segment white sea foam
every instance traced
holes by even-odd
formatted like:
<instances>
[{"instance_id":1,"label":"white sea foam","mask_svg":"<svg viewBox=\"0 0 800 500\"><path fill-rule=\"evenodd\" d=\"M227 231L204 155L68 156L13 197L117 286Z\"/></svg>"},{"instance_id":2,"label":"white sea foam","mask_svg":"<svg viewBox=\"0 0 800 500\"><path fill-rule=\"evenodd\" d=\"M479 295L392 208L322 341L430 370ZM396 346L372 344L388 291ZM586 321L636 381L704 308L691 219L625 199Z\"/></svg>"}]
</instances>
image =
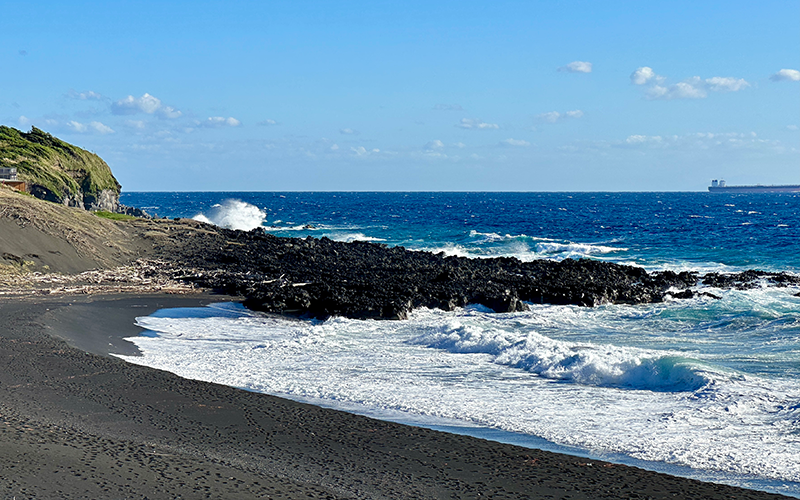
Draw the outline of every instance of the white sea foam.
<instances>
[{"instance_id":1,"label":"white sea foam","mask_svg":"<svg viewBox=\"0 0 800 500\"><path fill-rule=\"evenodd\" d=\"M449 243L437 246L423 245L419 249L436 253L441 252L449 256L469 257L474 258L515 257L525 262L538 259L561 260L569 258L577 259L587 257L603 258L604 254L616 254L628 251L627 248L599 244L581 243L529 236L524 234L518 235L479 232L474 230L469 233L470 241L461 244Z\"/></svg>"},{"instance_id":2,"label":"white sea foam","mask_svg":"<svg viewBox=\"0 0 800 500\"><path fill-rule=\"evenodd\" d=\"M368 236L362 233L358 232L332 232L323 235L335 241L348 242L358 241L373 242L382 242L387 240L381 238Z\"/></svg>"},{"instance_id":3,"label":"white sea foam","mask_svg":"<svg viewBox=\"0 0 800 500\"><path fill-rule=\"evenodd\" d=\"M215 204L205 213L201 213L194 216L192 219L211 224L230 229L249 230L262 226L268 215L256 206L236 199L228 199L219 204Z\"/></svg>"},{"instance_id":4,"label":"white sea foam","mask_svg":"<svg viewBox=\"0 0 800 500\"><path fill-rule=\"evenodd\" d=\"M587 256L617 252L623 252L629 250L626 248L610 247L610 246L575 243L570 242L566 243L562 243L551 241L541 242L536 244L536 251L541 254L546 255L556 255L561 258L570 258Z\"/></svg>"},{"instance_id":5,"label":"white sea foam","mask_svg":"<svg viewBox=\"0 0 800 500\"><path fill-rule=\"evenodd\" d=\"M442 327L415 338L410 342L457 353L483 353L492 355L495 363L522 369L545 378L567 381L585 385L659 391L696 391L711 382L709 375L698 369L696 361L686 358L677 353L669 353L633 348L558 341L531 331L524 334L453 321Z\"/></svg>"},{"instance_id":6,"label":"white sea foam","mask_svg":"<svg viewBox=\"0 0 800 500\"><path fill-rule=\"evenodd\" d=\"M419 310L403 322L362 321L334 318L324 322L309 322L257 315L229 305L197 317L153 316L138 319L139 325L155 333L131 339L144 352L142 357L125 357L129 361L172 371L179 375L309 401L386 418L408 415L408 420L433 422L442 419L540 437L561 445L579 447L603 458L618 454L636 459L692 467L702 472L698 476L731 482L731 475L746 475L788 482L784 492L800 495L800 385L798 378L796 343L800 334L800 300L785 290L718 291L723 300L703 298L642 306L606 306L594 308L536 305L527 313L493 314L478 306L450 312Z\"/></svg>"}]
</instances>

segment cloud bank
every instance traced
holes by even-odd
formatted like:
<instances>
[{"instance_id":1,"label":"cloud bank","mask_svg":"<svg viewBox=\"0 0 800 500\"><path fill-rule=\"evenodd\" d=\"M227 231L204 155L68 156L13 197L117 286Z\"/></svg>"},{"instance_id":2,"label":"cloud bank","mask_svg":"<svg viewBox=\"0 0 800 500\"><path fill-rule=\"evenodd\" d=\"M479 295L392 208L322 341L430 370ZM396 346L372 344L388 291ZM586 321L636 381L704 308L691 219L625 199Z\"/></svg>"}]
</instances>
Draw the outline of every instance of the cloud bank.
<instances>
[{"instance_id":1,"label":"cloud bank","mask_svg":"<svg viewBox=\"0 0 800 500\"><path fill-rule=\"evenodd\" d=\"M508 138L500 142L500 145L508 147L527 147L531 144L527 141L519 139Z\"/></svg>"},{"instance_id":2,"label":"cloud bank","mask_svg":"<svg viewBox=\"0 0 800 500\"><path fill-rule=\"evenodd\" d=\"M73 89L69 89L71 90L65 96L72 99L87 101L88 100L105 100L105 98L102 94L92 91L78 92Z\"/></svg>"},{"instance_id":3,"label":"cloud bank","mask_svg":"<svg viewBox=\"0 0 800 500\"><path fill-rule=\"evenodd\" d=\"M666 77L656 74L652 68L645 66L636 69L630 76L631 83L638 86L648 86L644 96L651 100L698 99L707 97L709 91L714 92L736 92L750 87L750 83L741 78L729 77L713 77L705 79L695 76L674 84L665 85Z\"/></svg>"},{"instance_id":4,"label":"cloud bank","mask_svg":"<svg viewBox=\"0 0 800 500\"><path fill-rule=\"evenodd\" d=\"M573 110L564 112L553 111L539 114L536 117L541 120L550 123L556 123L562 120L570 118L580 118L584 115L583 111L579 110Z\"/></svg>"},{"instance_id":5,"label":"cloud bank","mask_svg":"<svg viewBox=\"0 0 800 500\"><path fill-rule=\"evenodd\" d=\"M479 119L475 119L463 118L456 126L460 128L467 129L474 129L478 130L483 129L499 129L499 124L487 123Z\"/></svg>"},{"instance_id":6,"label":"cloud bank","mask_svg":"<svg viewBox=\"0 0 800 500\"><path fill-rule=\"evenodd\" d=\"M195 124L200 127L210 128L231 127L237 127L241 125L241 122L235 118L231 117L226 118L217 116L218 117L210 117L201 122L199 121Z\"/></svg>"}]
</instances>

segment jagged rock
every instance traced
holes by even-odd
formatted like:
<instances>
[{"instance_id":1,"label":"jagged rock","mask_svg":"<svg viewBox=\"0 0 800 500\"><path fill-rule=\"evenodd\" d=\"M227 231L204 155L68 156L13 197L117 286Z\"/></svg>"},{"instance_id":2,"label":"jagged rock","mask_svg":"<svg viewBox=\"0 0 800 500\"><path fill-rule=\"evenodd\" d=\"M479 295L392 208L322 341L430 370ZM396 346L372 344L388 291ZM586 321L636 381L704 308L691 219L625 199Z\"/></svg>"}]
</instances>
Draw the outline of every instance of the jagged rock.
<instances>
[{"instance_id":1,"label":"jagged rock","mask_svg":"<svg viewBox=\"0 0 800 500\"><path fill-rule=\"evenodd\" d=\"M150 219L154 218L149 213L139 208L127 206L122 204L119 204L113 212L136 217Z\"/></svg>"},{"instance_id":2,"label":"jagged rock","mask_svg":"<svg viewBox=\"0 0 800 500\"><path fill-rule=\"evenodd\" d=\"M747 286L753 274L700 276L696 273L667 271L650 273L641 268L586 259L576 260L522 262L514 258L470 259L363 242L342 243L325 238L279 238L258 229L247 232L223 229L181 219L180 224L196 227L197 231L183 234L175 229L156 241L158 257L199 271L185 278L194 283L245 297L245 306L256 310L324 318L335 314L355 318L404 319L414 308L425 307L449 310L471 303L481 304L497 312L527 311L529 303L570 304L593 306L609 303L637 304L663 301L667 296L686 298L706 294L690 290L701 279L727 286ZM753 272L779 286L795 282L799 278L781 273Z\"/></svg>"},{"instance_id":3,"label":"jagged rock","mask_svg":"<svg viewBox=\"0 0 800 500\"><path fill-rule=\"evenodd\" d=\"M739 273L724 274L715 272L706 274L702 279L702 284L720 288L726 288L749 289L758 287L763 283L767 283L780 286L800 285L800 276L791 275L785 272L776 273L757 270L749 270Z\"/></svg>"}]
</instances>

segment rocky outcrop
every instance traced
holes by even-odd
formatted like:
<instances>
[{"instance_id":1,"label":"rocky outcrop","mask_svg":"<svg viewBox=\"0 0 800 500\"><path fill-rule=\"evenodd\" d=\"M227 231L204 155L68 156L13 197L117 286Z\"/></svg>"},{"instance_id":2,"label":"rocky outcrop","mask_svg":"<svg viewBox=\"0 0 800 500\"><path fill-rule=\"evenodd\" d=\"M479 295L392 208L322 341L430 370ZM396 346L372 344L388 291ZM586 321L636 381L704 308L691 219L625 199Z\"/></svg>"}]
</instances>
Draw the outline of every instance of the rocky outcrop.
<instances>
[{"instance_id":1,"label":"rocky outcrop","mask_svg":"<svg viewBox=\"0 0 800 500\"><path fill-rule=\"evenodd\" d=\"M143 218L150 219L154 217L146 211L136 207L132 207L122 204L118 204L116 209L114 212L139 218Z\"/></svg>"},{"instance_id":2,"label":"rocky outcrop","mask_svg":"<svg viewBox=\"0 0 800 500\"><path fill-rule=\"evenodd\" d=\"M34 127L27 134L11 127L0 126L0 167L12 167L17 169L19 179L27 183L29 192L38 198L68 206L92 210L118 211L120 186L114 177L108 165L96 155L70 144Z\"/></svg>"},{"instance_id":3,"label":"rocky outcrop","mask_svg":"<svg viewBox=\"0 0 800 500\"><path fill-rule=\"evenodd\" d=\"M94 211L99 210L111 212L118 212L120 206L119 201L119 191L115 191L110 189L103 189L96 193L84 193L84 207L85 209Z\"/></svg>"},{"instance_id":4,"label":"rocky outcrop","mask_svg":"<svg viewBox=\"0 0 800 500\"><path fill-rule=\"evenodd\" d=\"M321 318L338 315L354 318L403 319L415 308L425 307L449 310L472 303L481 304L497 312L526 311L528 303L569 304L589 306L611 303L638 304L664 301L667 297L689 298L697 294L690 289L712 275L700 276L696 273L668 271L649 273L641 268L585 259L578 260L522 262L514 258L472 259L416 251L364 242L343 243L326 239L297 239L276 237L259 230L247 232L222 229L196 222L183 220L170 226L170 231L151 232L159 258L191 269L181 279L245 298L245 305L252 309L278 313L304 315ZM783 273L759 273L759 278L779 286L800 285L800 277ZM749 276L735 276L721 284L727 287L750 286Z\"/></svg>"}]
</instances>

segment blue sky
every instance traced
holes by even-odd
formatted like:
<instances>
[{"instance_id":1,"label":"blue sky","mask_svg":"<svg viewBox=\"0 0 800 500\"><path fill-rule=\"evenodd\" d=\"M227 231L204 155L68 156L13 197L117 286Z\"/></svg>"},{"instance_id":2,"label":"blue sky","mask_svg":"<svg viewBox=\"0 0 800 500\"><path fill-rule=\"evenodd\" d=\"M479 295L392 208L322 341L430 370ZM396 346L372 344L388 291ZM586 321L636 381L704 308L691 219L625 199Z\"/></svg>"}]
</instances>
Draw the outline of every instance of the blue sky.
<instances>
[{"instance_id":1,"label":"blue sky","mask_svg":"<svg viewBox=\"0 0 800 500\"><path fill-rule=\"evenodd\" d=\"M331 2L16 2L3 5L0 26L0 123L29 131L32 125L103 156L127 191L228 190L340 190L689 191L705 189L711 179L722 177L730 183L800 183L800 1L619 2L573 1Z\"/></svg>"}]
</instances>

